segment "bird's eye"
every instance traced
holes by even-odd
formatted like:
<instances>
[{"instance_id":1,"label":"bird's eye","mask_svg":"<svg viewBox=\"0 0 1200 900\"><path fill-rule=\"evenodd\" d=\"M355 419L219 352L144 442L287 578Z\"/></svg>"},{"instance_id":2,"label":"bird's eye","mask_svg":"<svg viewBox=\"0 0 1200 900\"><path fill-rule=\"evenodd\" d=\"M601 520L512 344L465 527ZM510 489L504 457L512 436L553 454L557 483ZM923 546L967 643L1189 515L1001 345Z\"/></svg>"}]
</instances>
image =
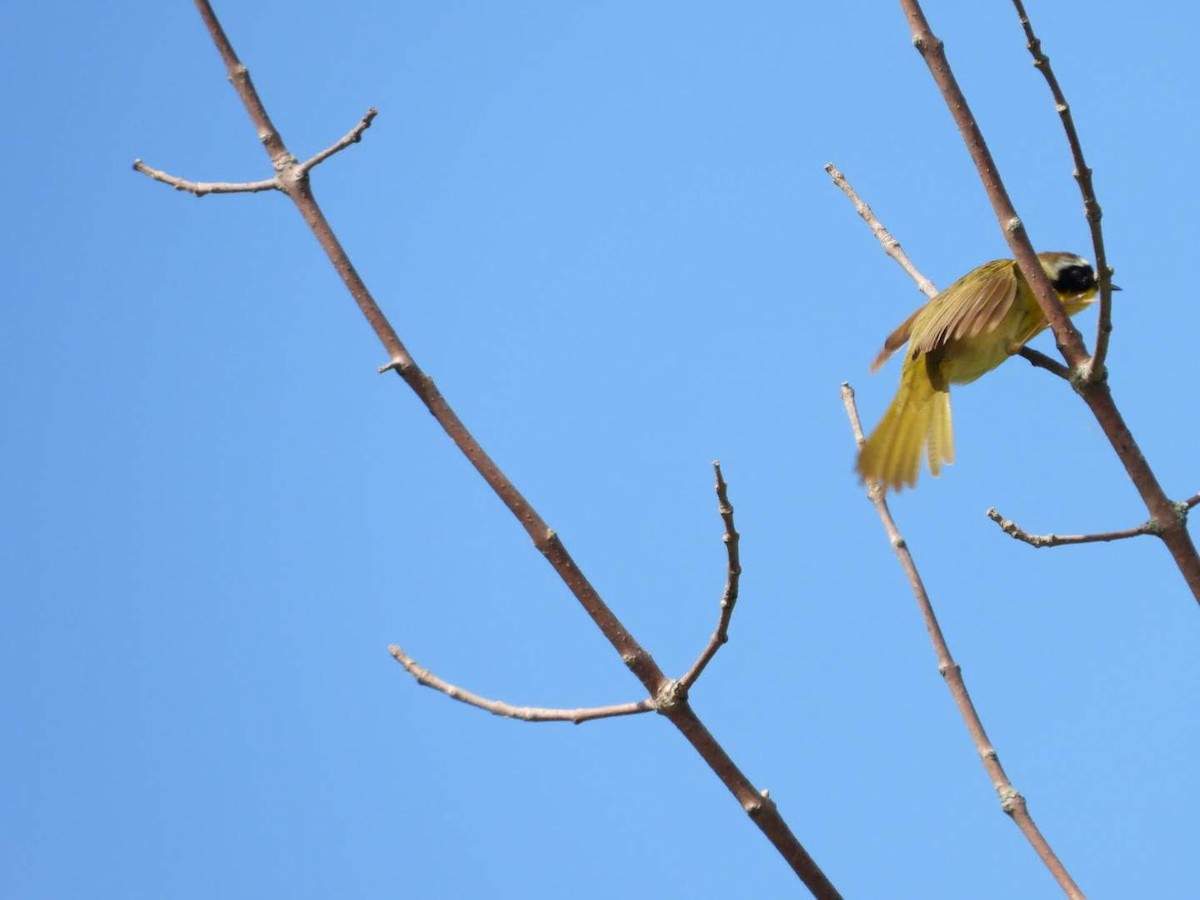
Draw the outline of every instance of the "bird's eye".
<instances>
[{"instance_id":1,"label":"bird's eye","mask_svg":"<svg viewBox=\"0 0 1200 900\"><path fill-rule=\"evenodd\" d=\"M1096 287L1096 281L1092 268L1087 265L1072 265L1063 268L1058 274L1053 283L1054 290L1064 294L1083 293Z\"/></svg>"}]
</instances>

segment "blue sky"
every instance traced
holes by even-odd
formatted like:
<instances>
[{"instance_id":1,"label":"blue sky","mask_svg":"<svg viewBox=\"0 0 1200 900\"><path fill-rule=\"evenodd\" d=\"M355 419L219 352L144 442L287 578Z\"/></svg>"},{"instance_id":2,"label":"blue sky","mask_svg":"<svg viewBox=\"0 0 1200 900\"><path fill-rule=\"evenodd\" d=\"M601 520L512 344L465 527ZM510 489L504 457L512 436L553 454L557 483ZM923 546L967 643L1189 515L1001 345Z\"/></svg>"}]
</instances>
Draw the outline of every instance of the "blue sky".
<instances>
[{"instance_id":1,"label":"blue sky","mask_svg":"<svg viewBox=\"0 0 1200 900\"><path fill-rule=\"evenodd\" d=\"M419 687L386 655L392 641L451 682L519 704L571 707L639 699L638 686L498 502L396 379L374 374L384 356L289 202L277 195L188 198L131 172L133 158L204 181L262 179L268 166L191 3L7 5L1 19L5 281L0 340L7 424L1 442L4 721L0 893L10 897L548 897L797 895L798 882L669 723L649 716L575 726L505 722ZM850 2L818 10L804 3L473 3L219 4L217 10L293 152L306 157L341 135L373 104L381 113L363 142L317 171L317 197L397 330L476 434L551 524L619 616L668 672L682 673L711 631L725 570L709 462L722 460L737 513L745 572L731 639L693 693L694 707L847 897L1058 897L1056 887L999 807L952 706L900 570L852 471L853 450L837 387L850 379L872 425L895 390L896 368L866 372L883 338L921 299L821 170L835 161L938 285L1006 251L1000 231L895 3ZM1000 757L1051 843L1091 897L1198 895L1195 859L1200 615L1167 553L1153 541L1036 551L1005 538L983 515L993 505L1034 531L1101 531L1140 523L1147 514L1087 410L1058 382L1018 360L954 394L958 463L893 503ZM1168 493L1181 498L1198 490L1192 212L1195 206L1194 5L1033 4L1029 8L1074 107L1102 204L1119 294L1110 364L1113 392ZM1036 245L1091 254L1064 140L1009 5L927 4Z\"/></svg>"}]
</instances>

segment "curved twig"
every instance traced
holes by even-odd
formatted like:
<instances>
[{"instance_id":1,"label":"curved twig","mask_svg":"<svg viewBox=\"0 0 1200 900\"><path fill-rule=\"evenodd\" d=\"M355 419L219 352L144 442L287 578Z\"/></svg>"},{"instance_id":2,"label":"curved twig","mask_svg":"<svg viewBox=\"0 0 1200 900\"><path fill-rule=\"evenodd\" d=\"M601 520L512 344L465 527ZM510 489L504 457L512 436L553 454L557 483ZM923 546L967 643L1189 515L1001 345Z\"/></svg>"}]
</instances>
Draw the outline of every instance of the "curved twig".
<instances>
[{"instance_id":1,"label":"curved twig","mask_svg":"<svg viewBox=\"0 0 1200 900\"><path fill-rule=\"evenodd\" d=\"M1156 535L1159 529L1156 523L1149 521L1133 528L1091 534L1069 535L1059 535L1055 534L1037 535L1026 531L1011 520L1003 517L993 506L987 510L986 515L999 526L1001 530L1015 539L1037 548L1062 546L1114 541L1147 535Z\"/></svg>"},{"instance_id":2,"label":"curved twig","mask_svg":"<svg viewBox=\"0 0 1200 900\"><path fill-rule=\"evenodd\" d=\"M208 194L231 193L253 193L271 190L281 190L280 182L275 178L249 182L194 182L148 166L141 159L136 159L133 164L133 169L146 175L152 179L168 185L179 191L191 193L199 198Z\"/></svg>"},{"instance_id":3,"label":"curved twig","mask_svg":"<svg viewBox=\"0 0 1200 900\"><path fill-rule=\"evenodd\" d=\"M1083 198L1085 218L1088 223L1091 235L1097 275L1100 281L1100 295L1096 342L1089 364L1089 377L1103 380L1111 330L1112 284L1111 279L1112 271L1107 262L1101 221L1102 210L1095 194L1092 178L1092 169L1087 165L1068 102L1051 67L1049 58L1043 51L1021 0L1012 0L1027 39L1027 46L1034 60L1034 65L1042 74L1050 89L1068 141L1074 164L1074 175Z\"/></svg>"},{"instance_id":4,"label":"curved twig","mask_svg":"<svg viewBox=\"0 0 1200 900\"><path fill-rule=\"evenodd\" d=\"M420 684L437 690L455 700L484 710L498 716L518 719L530 722L559 722L568 721L576 724L597 719L632 715L655 710L655 703L651 699L599 707L568 709L561 709L515 706L502 701L492 700L447 682L420 665L395 644L388 647L390 655L406 669Z\"/></svg>"},{"instance_id":5,"label":"curved twig","mask_svg":"<svg viewBox=\"0 0 1200 900\"><path fill-rule=\"evenodd\" d=\"M741 569L739 548L740 536L735 527L733 517L734 509L728 498L727 487L719 462L714 461L713 466L715 474L715 490L718 500L718 507L725 529L722 539L727 549L727 571L725 587L719 605L718 623L708 643L694 664L678 681L684 691L692 687L720 647L728 641L728 630L735 605L738 598Z\"/></svg>"}]
</instances>

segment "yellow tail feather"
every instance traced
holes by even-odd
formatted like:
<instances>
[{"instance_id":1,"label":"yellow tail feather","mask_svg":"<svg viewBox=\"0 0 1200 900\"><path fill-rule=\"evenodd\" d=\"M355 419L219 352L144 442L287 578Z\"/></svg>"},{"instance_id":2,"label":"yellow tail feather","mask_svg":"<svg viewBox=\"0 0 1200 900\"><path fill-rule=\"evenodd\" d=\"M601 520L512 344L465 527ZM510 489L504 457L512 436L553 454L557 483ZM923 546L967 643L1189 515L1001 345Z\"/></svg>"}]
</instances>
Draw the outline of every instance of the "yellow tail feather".
<instances>
[{"instance_id":1,"label":"yellow tail feather","mask_svg":"<svg viewBox=\"0 0 1200 900\"><path fill-rule=\"evenodd\" d=\"M864 444L858 458L857 471L862 478L876 480L886 487L897 491L916 483L924 450L932 475L939 475L943 463L952 463L954 456L951 410L948 390L937 390L930 379L923 356L905 358L899 389L883 418Z\"/></svg>"}]
</instances>

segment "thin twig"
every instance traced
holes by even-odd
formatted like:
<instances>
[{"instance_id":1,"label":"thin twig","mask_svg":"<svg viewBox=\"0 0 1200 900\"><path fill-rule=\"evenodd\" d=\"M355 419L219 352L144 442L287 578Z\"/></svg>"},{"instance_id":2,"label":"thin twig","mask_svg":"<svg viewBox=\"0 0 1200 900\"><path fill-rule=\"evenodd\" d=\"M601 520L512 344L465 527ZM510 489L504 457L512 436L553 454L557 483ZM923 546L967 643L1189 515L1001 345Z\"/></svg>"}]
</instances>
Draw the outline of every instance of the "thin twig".
<instances>
[{"instance_id":1,"label":"thin twig","mask_svg":"<svg viewBox=\"0 0 1200 900\"><path fill-rule=\"evenodd\" d=\"M714 460L713 466L715 474L715 490L718 500L718 509L725 528L722 538L727 550L727 570L725 587L720 601L718 623L708 643L694 664L679 681L683 691L688 690L697 680L720 647L728 641L728 631L733 611L738 599L741 569L739 550L740 536L734 525L734 509L728 498L727 487L719 462Z\"/></svg>"},{"instance_id":2,"label":"thin twig","mask_svg":"<svg viewBox=\"0 0 1200 900\"><path fill-rule=\"evenodd\" d=\"M570 709L558 709L515 706L501 701L491 700L447 682L420 665L396 645L390 645L389 652L420 684L438 690L453 699L484 710L498 716L518 719L530 722L557 722L568 721L576 724L597 719L624 716L654 711L655 705L651 699L599 707Z\"/></svg>"},{"instance_id":3,"label":"thin twig","mask_svg":"<svg viewBox=\"0 0 1200 900\"><path fill-rule=\"evenodd\" d=\"M1105 542L1120 540L1147 535L1156 535L1160 529L1156 523L1149 521L1133 528L1092 534L1074 535L1058 535L1054 534L1036 535L1026 531L1011 520L1001 516L994 506L987 511L987 516L1007 534L1016 539L1037 548Z\"/></svg>"},{"instance_id":4,"label":"thin twig","mask_svg":"<svg viewBox=\"0 0 1200 900\"><path fill-rule=\"evenodd\" d=\"M936 286L917 269L902 248L900 243L882 224L871 209L860 197L842 173L831 163L827 163L824 168L834 182L853 203L856 210L872 230L886 254L898 263L915 282L919 290L931 299L938 293Z\"/></svg>"},{"instance_id":5,"label":"thin twig","mask_svg":"<svg viewBox=\"0 0 1200 900\"><path fill-rule=\"evenodd\" d=\"M1162 527L1159 534L1198 604L1200 601L1200 559L1180 511L1163 490L1116 405L1102 372L1088 370L1089 356L1081 336L1067 316L1035 254L1032 245L1006 191L992 156L945 56L943 42L933 34L918 0L899 0L908 21L914 45L922 55L956 123L985 188L1005 237L1055 336L1058 348L1073 371L1072 384L1094 415L1143 500L1152 519Z\"/></svg>"},{"instance_id":6,"label":"thin twig","mask_svg":"<svg viewBox=\"0 0 1200 900\"><path fill-rule=\"evenodd\" d=\"M965 685L960 666L954 661L910 551L889 510L884 489L878 482L868 481L867 494L876 509L911 587L938 660L938 666L973 742L982 763L999 797L1002 810L1011 817L1068 897L1081 899L1085 897L1039 830L1028 810L1025 798L1015 789L1000 762L997 751L990 741ZM851 386L843 382L841 389L842 398L857 446L861 448L864 437Z\"/></svg>"},{"instance_id":7,"label":"thin twig","mask_svg":"<svg viewBox=\"0 0 1200 900\"><path fill-rule=\"evenodd\" d=\"M348 133L332 145L309 159L299 164L298 168L302 172L307 172L337 153L360 141L365 130L370 127L378 112L372 106Z\"/></svg>"},{"instance_id":8,"label":"thin twig","mask_svg":"<svg viewBox=\"0 0 1200 900\"><path fill-rule=\"evenodd\" d=\"M208 194L235 193L252 193L281 189L279 181L275 178L251 182L193 182L151 167L138 159L133 162L133 169L146 175L155 180L168 185L179 191L191 193L198 197Z\"/></svg>"},{"instance_id":9,"label":"thin twig","mask_svg":"<svg viewBox=\"0 0 1200 900\"><path fill-rule=\"evenodd\" d=\"M1071 370L1066 366L1041 352L1026 346L1021 348L1017 353L1035 367L1043 369L1065 380L1071 380Z\"/></svg>"},{"instance_id":10,"label":"thin twig","mask_svg":"<svg viewBox=\"0 0 1200 900\"><path fill-rule=\"evenodd\" d=\"M1200 504L1200 491L1181 502L1185 509L1191 509Z\"/></svg>"},{"instance_id":11,"label":"thin twig","mask_svg":"<svg viewBox=\"0 0 1200 900\"><path fill-rule=\"evenodd\" d=\"M247 111L279 181L280 188L294 202L384 348L389 362L381 369L394 371L413 391L442 428L525 529L536 546L647 691L657 711L666 717L687 739L810 891L822 900L841 896L798 840L771 801L753 785L691 709L678 682L667 677L650 654L641 647L599 595L567 551L559 537L484 450L441 394L432 379L419 367L362 280L315 199L308 173L289 151L251 81L248 69L238 58L208 0L194 1L224 62L230 80Z\"/></svg>"},{"instance_id":12,"label":"thin twig","mask_svg":"<svg viewBox=\"0 0 1200 900\"><path fill-rule=\"evenodd\" d=\"M1069 104L1050 65L1049 57L1042 51L1040 39L1036 36L1021 0L1012 0L1027 39L1027 46L1034 60L1034 65L1042 74L1050 89L1068 141L1074 164L1074 175L1083 198L1085 218L1091 233L1097 275L1100 281L1099 311L1095 347L1088 365L1088 377L1103 379L1112 325L1111 317L1112 295L1111 270L1107 262L1101 221L1102 210L1094 191L1091 168L1087 165Z\"/></svg>"}]
</instances>

